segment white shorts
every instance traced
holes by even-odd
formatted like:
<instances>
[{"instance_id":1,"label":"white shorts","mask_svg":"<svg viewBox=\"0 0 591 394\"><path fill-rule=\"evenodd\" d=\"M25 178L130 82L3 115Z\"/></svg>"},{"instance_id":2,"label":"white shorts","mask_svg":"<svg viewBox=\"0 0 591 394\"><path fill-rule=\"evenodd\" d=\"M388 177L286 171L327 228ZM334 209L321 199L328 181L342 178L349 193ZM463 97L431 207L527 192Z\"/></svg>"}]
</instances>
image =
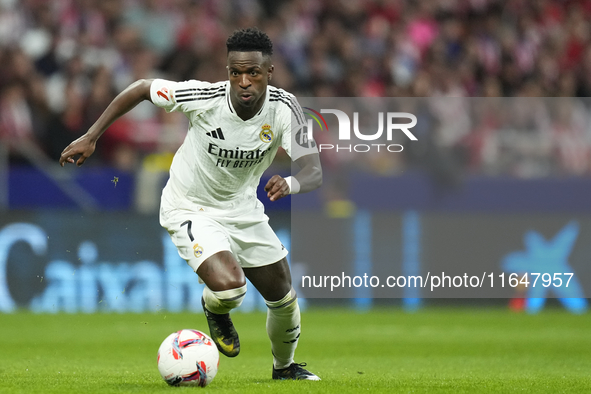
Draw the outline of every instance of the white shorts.
<instances>
[{"instance_id":1,"label":"white shorts","mask_svg":"<svg viewBox=\"0 0 591 394\"><path fill-rule=\"evenodd\" d=\"M230 251L243 268L259 267L275 263L287 256L288 252L282 244L268 223L269 218L264 212L264 205L258 200L255 209L236 216L226 216L204 207L202 211L191 211L183 209L175 209L167 210L162 208L160 214L160 223L168 232L180 255L195 272L207 258L221 251Z\"/></svg>"}]
</instances>

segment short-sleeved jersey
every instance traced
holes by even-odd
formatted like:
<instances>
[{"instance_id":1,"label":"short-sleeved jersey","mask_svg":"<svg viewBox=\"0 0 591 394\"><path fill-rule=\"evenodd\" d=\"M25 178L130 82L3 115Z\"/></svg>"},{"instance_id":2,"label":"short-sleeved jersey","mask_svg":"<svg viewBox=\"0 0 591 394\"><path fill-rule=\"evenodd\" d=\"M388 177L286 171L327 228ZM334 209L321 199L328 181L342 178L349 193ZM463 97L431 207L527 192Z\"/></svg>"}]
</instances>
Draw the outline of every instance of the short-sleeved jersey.
<instances>
[{"instance_id":1,"label":"short-sleeved jersey","mask_svg":"<svg viewBox=\"0 0 591 394\"><path fill-rule=\"evenodd\" d=\"M315 143L311 141L303 146L292 142L292 135L301 131L305 123L304 115L294 96L281 89L268 86L264 103L260 111L250 119L245 121L238 116L230 101L230 81L211 83L193 80L179 83L156 78L151 85L151 101L168 112L177 111L183 112L189 120L189 128L186 138L174 157L170 170L170 177L162 193L162 205L171 208L197 210L207 207L225 212L251 210L256 200L256 191L262 175L272 162L279 147L283 147L294 162L300 157L318 152Z\"/></svg>"}]
</instances>

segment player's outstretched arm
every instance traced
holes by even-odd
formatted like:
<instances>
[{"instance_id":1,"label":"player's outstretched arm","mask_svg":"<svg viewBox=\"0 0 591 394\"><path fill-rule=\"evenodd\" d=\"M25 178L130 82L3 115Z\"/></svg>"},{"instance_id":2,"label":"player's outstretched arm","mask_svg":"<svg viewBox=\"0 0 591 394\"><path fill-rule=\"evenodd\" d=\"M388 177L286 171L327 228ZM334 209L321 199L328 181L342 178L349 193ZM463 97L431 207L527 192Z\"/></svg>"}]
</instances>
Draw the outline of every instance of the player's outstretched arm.
<instances>
[{"instance_id":1,"label":"player's outstretched arm","mask_svg":"<svg viewBox=\"0 0 591 394\"><path fill-rule=\"evenodd\" d=\"M138 80L132 84L119 94L115 98L109 105L97 120L84 135L72 142L69 146L64 149L59 160L60 165L63 167L65 163L74 163L74 156L81 155L75 163L80 167L90 155L91 156L95 149L97 140L112 123L120 117L135 107L136 105L145 100L150 100L150 87L153 80Z\"/></svg>"},{"instance_id":2,"label":"player's outstretched arm","mask_svg":"<svg viewBox=\"0 0 591 394\"><path fill-rule=\"evenodd\" d=\"M271 201L275 201L290 194L309 192L318 188L322 185L322 169L318 153L301 156L300 158L294 161L301 169L295 176L284 178L278 175L274 175L268 182L265 187L267 194Z\"/></svg>"}]
</instances>

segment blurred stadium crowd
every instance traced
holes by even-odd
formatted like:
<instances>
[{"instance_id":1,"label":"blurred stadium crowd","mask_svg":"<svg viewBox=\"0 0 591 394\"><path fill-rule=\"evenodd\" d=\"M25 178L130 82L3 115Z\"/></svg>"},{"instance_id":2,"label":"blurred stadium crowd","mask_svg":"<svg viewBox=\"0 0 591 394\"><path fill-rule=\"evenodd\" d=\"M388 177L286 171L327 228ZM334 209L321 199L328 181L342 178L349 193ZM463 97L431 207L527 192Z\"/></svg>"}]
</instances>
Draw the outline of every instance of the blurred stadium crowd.
<instances>
[{"instance_id":1,"label":"blurred stadium crowd","mask_svg":"<svg viewBox=\"0 0 591 394\"><path fill-rule=\"evenodd\" d=\"M160 77L175 80L197 79L213 81L227 79L225 39L236 28L257 26L269 34L275 45L273 84L302 97L432 97L436 102L431 106L432 128L423 131L419 144L402 156L389 155L373 169L382 172L392 172L431 161L431 167L450 168L452 172L535 177L553 175L587 175L591 173L591 116L588 103L580 98L591 96L591 2L582 0L370 0L227 0L0 0L0 144L10 149L11 162L26 161L27 153L39 148L55 160L66 145L86 131L116 94L136 79ZM146 163L146 158L176 150L186 133L186 118L178 114L167 114L145 102L116 123L106 133L89 165L111 165L131 171ZM508 128L495 118L494 105L474 116L476 121L461 122L456 113L469 107L473 97L527 97L519 121ZM565 97L539 102L531 97ZM457 97L455 105L446 105L446 97Z\"/></svg>"}]
</instances>

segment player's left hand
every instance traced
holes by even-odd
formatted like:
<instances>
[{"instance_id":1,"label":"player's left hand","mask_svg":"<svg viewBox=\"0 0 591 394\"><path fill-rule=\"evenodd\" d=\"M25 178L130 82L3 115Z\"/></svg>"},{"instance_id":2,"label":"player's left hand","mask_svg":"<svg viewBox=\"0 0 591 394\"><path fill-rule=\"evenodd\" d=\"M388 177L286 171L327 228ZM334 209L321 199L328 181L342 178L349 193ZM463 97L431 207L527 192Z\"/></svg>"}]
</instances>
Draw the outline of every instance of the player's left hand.
<instances>
[{"instance_id":1,"label":"player's left hand","mask_svg":"<svg viewBox=\"0 0 591 394\"><path fill-rule=\"evenodd\" d=\"M73 142L64 149L61 155L59 160L59 164L63 167L65 163L74 163L74 156L81 155L76 162L76 166L81 166L87 158L91 156L95 150L96 146L96 141L88 136L88 134L85 134Z\"/></svg>"},{"instance_id":2,"label":"player's left hand","mask_svg":"<svg viewBox=\"0 0 591 394\"><path fill-rule=\"evenodd\" d=\"M264 189L267 193L267 195L271 201L275 201L285 196L289 195L289 187L285 179L278 175L274 175L267 183Z\"/></svg>"}]
</instances>

